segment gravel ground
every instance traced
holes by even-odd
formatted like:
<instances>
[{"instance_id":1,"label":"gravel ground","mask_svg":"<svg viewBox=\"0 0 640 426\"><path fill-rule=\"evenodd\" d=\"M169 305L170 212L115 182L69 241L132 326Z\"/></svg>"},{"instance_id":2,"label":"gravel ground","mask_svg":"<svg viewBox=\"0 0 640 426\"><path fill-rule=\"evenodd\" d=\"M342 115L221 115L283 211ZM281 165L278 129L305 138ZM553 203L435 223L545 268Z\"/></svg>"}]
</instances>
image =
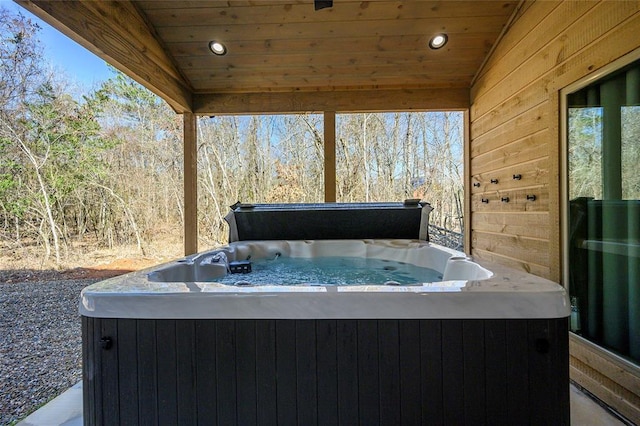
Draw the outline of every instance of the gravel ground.
<instances>
[{"instance_id":1,"label":"gravel ground","mask_svg":"<svg viewBox=\"0 0 640 426\"><path fill-rule=\"evenodd\" d=\"M0 282L0 384L0 425L13 424L81 380L81 333L78 306L80 289L98 280L94 279L75 280L16 282Z\"/></svg>"}]
</instances>

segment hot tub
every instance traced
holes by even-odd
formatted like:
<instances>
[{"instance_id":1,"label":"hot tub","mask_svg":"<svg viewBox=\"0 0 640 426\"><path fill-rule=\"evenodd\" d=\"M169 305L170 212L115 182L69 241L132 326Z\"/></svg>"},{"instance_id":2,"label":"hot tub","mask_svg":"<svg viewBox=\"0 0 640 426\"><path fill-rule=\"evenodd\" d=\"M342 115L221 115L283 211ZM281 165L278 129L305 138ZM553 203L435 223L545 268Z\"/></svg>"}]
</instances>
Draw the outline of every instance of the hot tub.
<instances>
[{"instance_id":1,"label":"hot tub","mask_svg":"<svg viewBox=\"0 0 640 426\"><path fill-rule=\"evenodd\" d=\"M353 240L239 241L223 247L153 268L100 282L83 289L80 306L83 334L84 424L134 424L141 423L245 425L378 424L569 424L568 331L569 307L564 289L553 282L495 264L474 262L463 254L425 241L406 239L365 239ZM394 282L339 286L318 282L293 285L279 283L252 285L250 275L239 274L239 285L219 284L219 278L227 273L227 263L276 256L306 258L347 255L398 262L436 269L443 280L399 285Z\"/></svg>"}]
</instances>

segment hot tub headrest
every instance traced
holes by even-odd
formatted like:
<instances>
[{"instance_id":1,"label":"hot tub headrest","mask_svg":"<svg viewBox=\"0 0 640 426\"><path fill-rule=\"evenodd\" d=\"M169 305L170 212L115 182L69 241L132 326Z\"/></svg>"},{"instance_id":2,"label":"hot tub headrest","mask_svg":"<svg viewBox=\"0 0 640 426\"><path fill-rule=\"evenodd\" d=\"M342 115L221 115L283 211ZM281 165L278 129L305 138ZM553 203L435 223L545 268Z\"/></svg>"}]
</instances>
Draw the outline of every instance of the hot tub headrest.
<instances>
[{"instance_id":1,"label":"hot tub headrest","mask_svg":"<svg viewBox=\"0 0 640 426\"><path fill-rule=\"evenodd\" d=\"M419 239L428 241L429 214L433 210L429 203L416 200L407 200L403 202L365 203L322 203L268 204L234 204L225 218L229 225L229 242L252 240L274 240L335 239Z\"/></svg>"}]
</instances>

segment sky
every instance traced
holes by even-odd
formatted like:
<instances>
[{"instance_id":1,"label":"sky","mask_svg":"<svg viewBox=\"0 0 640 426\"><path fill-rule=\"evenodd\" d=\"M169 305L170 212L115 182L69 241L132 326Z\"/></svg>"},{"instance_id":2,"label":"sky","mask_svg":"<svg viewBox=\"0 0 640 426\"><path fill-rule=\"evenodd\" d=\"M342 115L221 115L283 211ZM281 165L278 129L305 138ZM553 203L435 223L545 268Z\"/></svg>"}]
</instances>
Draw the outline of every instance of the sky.
<instances>
[{"instance_id":1,"label":"sky","mask_svg":"<svg viewBox=\"0 0 640 426\"><path fill-rule=\"evenodd\" d=\"M13 12L18 12L38 23L41 28L38 38L44 43L46 59L54 68L63 70L71 80L75 81L87 90L95 88L102 82L113 76L113 72L108 67L106 62L32 14L26 9L9 0L0 0L0 6Z\"/></svg>"}]
</instances>

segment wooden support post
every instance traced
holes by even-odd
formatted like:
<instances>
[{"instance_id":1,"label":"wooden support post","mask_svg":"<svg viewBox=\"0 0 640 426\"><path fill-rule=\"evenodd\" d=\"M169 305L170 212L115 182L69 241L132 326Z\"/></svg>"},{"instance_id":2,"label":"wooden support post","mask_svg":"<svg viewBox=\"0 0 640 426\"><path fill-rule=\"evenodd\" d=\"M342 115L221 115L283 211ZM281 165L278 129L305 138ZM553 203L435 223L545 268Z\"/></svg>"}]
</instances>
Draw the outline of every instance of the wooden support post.
<instances>
[{"instance_id":1,"label":"wooden support post","mask_svg":"<svg viewBox=\"0 0 640 426\"><path fill-rule=\"evenodd\" d=\"M471 255L472 251L471 240L472 224L471 201L471 175L471 160L470 113L469 109L465 109L463 116L464 148L463 147L464 155L463 162L464 160L464 186L463 191L464 189L463 227L462 231L464 248L465 253Z\"/></svg>"},{"instance_id":2,"label":"wooden support post","mask_svg":"<svg viewBox=\"0 0 640 426\"><path fill-rule=\"evenodd\" d=\"M184 140L183 142L184 148L184 247L185 255L193 254L197 252L198 248L197 209L197 123L196 116L192 113L184 113Z\"/></svg>"},{"instance_id":3,"label":"wooden support post","mask_svg":"<svg viewBox=\"0 0 640 426\"><path fill-rule=\"evenodd\" d=\"M336 111L324 111L324 184L325 202L336 202L336 144L335 135L336 137L335 127L336 123L335 119Z\"/></svg>"}]
</instances>

